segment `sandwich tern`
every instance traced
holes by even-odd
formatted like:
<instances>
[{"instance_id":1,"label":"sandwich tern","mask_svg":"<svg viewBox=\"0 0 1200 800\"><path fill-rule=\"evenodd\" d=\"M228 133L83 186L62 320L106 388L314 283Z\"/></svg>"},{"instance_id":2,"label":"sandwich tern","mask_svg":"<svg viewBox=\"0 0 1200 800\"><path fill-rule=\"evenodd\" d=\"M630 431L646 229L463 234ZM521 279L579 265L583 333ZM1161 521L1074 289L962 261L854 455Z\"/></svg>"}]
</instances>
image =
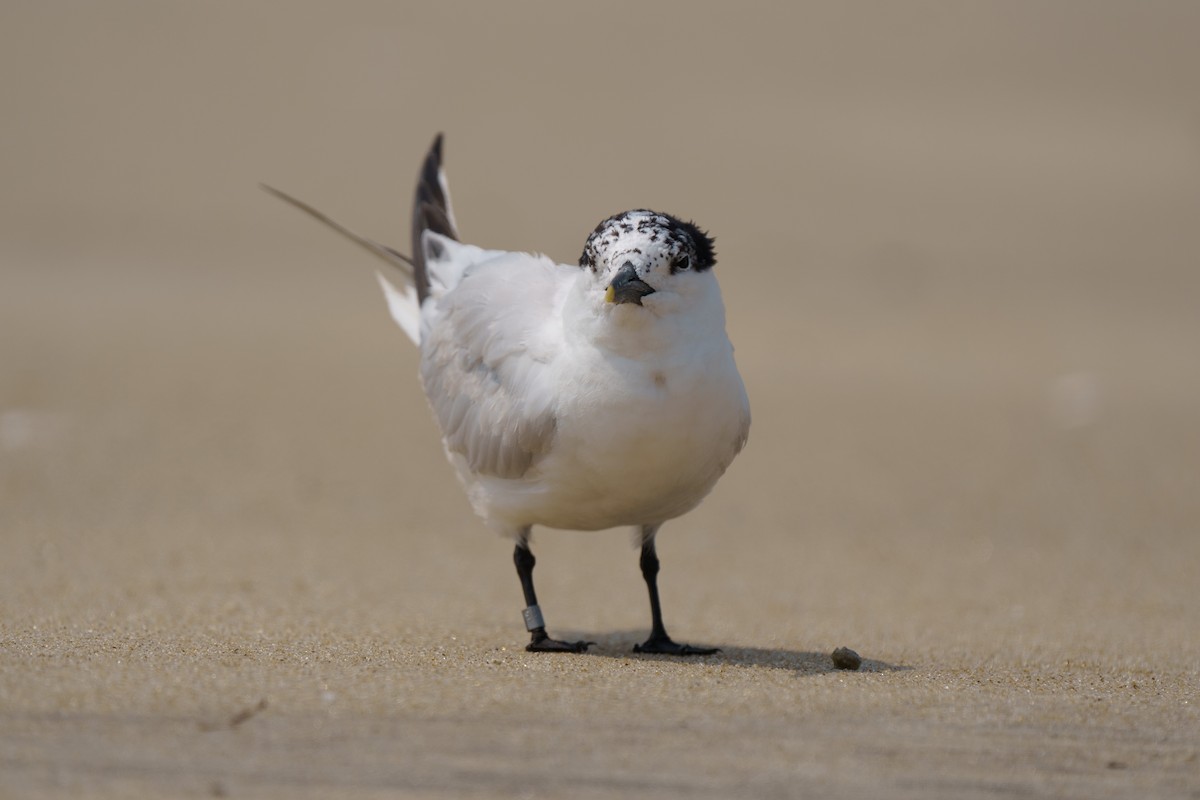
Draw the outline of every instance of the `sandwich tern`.
<instances>
[{"instance_id":1,"label":"sandwich tern","mask_svg":"<svg viewBox=\"0 0 1200 800\"><path fill-rule=\"evenodd\" d=\"M400 286L379 274L391 316L420 350L420 381L442 432L444 448L477 514L494 530L515 540L514 559L526 603L523 613L531 651L583 652L594 642L551 639L533 586L532 526L590 531L633 525L651 608L651 634L634 652L705 656L718 650L673 642L664 627L657 583L659 563L654 540L661 526L698 506L746 443L750 424L749 401L726 334L723 299L714 272L713 239L693 223L642 208L605 218L587 237L578 265L558 264L543 255L483 249L461 242L442 163L442 134L437 135L423 163L414 197L411 257L351 231L310 206L270 186L263 188L330 226L396 268Z\"/></svg>"}]
</instances>

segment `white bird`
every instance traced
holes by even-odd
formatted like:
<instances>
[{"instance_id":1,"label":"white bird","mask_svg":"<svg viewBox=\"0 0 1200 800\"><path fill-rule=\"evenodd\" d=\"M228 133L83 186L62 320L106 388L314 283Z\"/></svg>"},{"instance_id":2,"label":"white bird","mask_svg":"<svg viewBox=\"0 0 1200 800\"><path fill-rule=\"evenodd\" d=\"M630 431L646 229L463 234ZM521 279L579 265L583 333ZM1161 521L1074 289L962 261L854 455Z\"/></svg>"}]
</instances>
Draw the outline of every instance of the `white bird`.
<instances>
[{"instance_id":1,"label":"white bird","mask_svg":"<svg viewBox=\"0 0 1200 800\"><path fill-rule=\"evenodd\" d=\"M674 643L664 628L658 593L655 537L662 524L697 507L746 443L750 422L749 402L726 334L723 301L715 275L713 240L693 223L641 208L604 219L588 236L578 265L557 264L543 255L482 249L460 242L442 163L442 137L438 134L424 162L415 194L411 258L347 229L307 205L271 187L263 187L329 225L400 269L402 289L379 275L392 317L420 349L420 379L442 433L445 450L479 516L494 530L515 540L514 559L527 605L523 613L532 651L584 652L591 643L558 641L549 637L533 586L532 526L590 531L635 525L652 613L651 635L635 652L706 656L717 650Z\"/></svg>"}]
</instances>

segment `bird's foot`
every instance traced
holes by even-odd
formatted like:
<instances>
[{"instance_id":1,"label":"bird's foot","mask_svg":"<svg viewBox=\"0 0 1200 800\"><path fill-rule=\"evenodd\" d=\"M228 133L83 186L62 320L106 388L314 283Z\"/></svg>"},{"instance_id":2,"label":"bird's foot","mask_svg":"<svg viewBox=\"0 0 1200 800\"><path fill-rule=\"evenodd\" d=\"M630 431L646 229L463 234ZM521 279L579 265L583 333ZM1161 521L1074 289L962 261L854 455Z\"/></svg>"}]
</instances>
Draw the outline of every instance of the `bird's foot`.
<instances>
[{"instance_id":1,"label":"bird's foot","mask_svg":"<svg viewBox=\"0 0 1200 800\"><path fill-rule=\"evenodd\" d=\"M720 652L720 648L704 648L696 647L686 644L680 644L675 642L667 636L652 636L646 642L634 646L633 652L638 653L673 655L677 656L710 655Z\"/></svg>"},{"instance_id":2,"label":"bird's foot","mask_svg":"<svg viewBox=\"0 0 1200 800\"><path fill-rule=\"evenodd\" d=\"M584 653L590 645L594 646L595 642L585 641L567 642L553 639L543 632L539 636L535 633L531 642L525 647L528 652L551 652L574 653Z\"/></svg>"}]
</instances>

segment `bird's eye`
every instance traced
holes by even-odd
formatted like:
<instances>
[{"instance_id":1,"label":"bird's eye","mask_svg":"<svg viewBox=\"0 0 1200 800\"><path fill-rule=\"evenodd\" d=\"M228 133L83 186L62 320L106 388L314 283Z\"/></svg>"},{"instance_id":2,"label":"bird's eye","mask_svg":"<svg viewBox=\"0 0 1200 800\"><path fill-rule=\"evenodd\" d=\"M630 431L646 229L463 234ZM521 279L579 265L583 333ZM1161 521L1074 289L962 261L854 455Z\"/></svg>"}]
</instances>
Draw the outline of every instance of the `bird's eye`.
<instances>
[{"instance_id":1,"label":"bird's eye","mask_svg":"<svg viewBox=\"0 0 1200 800\"><path fill-rule=\"evenodd\" d=\"M684 254L675 260L673 267L677 270L686 270L690 268L690 259L688 255Z\"/></svg>"}]
</instances>

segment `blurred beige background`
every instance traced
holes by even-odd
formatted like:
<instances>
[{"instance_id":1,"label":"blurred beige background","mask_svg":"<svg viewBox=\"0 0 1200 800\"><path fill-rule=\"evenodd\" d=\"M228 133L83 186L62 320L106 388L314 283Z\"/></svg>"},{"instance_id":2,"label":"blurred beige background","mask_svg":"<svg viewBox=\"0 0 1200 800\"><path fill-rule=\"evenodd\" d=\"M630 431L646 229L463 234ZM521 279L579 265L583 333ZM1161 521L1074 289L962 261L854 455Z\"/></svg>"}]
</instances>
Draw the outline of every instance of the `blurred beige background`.
<instances>
[{"instance_id":1,"label":"blurred beige background","mask_svg":"<svg viewBox=\"0 0 1200 800\"><path fill-rule=\"evenodd\" d=\"M0 796L735 796L1051 797L1197 796L1200 526L1200 6L1186 2L668 4L204 2L13 2L0 10ZM693 218L716 235L729 327L756 414L750 445L707 503L661 536L666 621L679 639L723 646L722 656L686 662L629 656L648 622L643 585L625 533L538 535L538 585L550 625L600 642L587 658L525 655L510 548L475 521L445 462L415 377L416 354L386 316L368 257L256 189L263 180L309 200L356 229L406 249L412 180L430 138L441 129L463 236L486 247L539 250L572 263L596 221L642 205ZM862 673L833 672L827 653L851 645L868 660Z\"/></svg>"}]
</instances>

